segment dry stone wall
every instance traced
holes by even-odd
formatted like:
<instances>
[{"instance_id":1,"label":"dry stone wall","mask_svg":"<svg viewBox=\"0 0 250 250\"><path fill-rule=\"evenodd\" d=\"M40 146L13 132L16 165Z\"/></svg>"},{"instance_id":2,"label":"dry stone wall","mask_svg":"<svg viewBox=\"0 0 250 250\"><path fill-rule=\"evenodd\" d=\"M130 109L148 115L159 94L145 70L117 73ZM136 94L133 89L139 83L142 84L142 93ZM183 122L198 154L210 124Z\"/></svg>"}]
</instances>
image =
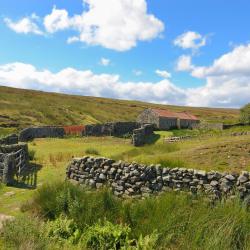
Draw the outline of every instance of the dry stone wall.
<instances>
[{"instance_id":1,"label":"dry stone wall","mask_svg":"<svg viewBox=\"0 0 250 250\"><path fill-rule=\"evenodd\" d=\"M100 157L96 158L85 156L86 157L72 159L67 168L66 175L69 180L78 184L89 186L92 188L98 188L108 185L116 196L125 198L128 197L140 198L149 196L151 194L156 194L160 192L169 190L182 191L187 191L194 194L201 193L205 193L212 199L219 199L224 196L232 197L239 193L240 198L243 199L248 200L250 196L250 180L249 172L244 171L240 174L235 174L221 173L213 171L207 172L199 170L180 168L172 168L162 167L159 165L146 165L135 163L128 163Z\"/></svg>"},{"instance_id":2,"label":"dry stone wall","mask_svg":"<svg viewBox=\"0 0 250 250\"><path fill-rule=\"evenodd\" d=\"M83 136L119 136L124 135L130 133L132 134L133 130L139 127L140 125L136 122L116 122L112 123L98 124L90 125L86 125L83 134Z\"/></svg>"},{"instance_id":3,"label":"dry stone wall","mask_svg":"<svg viewBox=\"0 0 250 250\"><path fill-rule=\"evenodd\" d=\"M202 122L200 123L192 124L191 127L192 129L196 129L211 130L222 130L224 129L223 124L224 123L212 123Z\"/></svg>"},{"instance_id":4,"label":"dry stone wall","mask_svg":"<svg viewBox=\"0 0 250 250\"><path fill-rule=\"evenodd\" d=\"M21 131L19 135L19 140L23 142L24 142L35 139L36 138L45 138L49 137L62 138L65 134L65 132L63 128L61 127L54 127L47 126L43 127L33 127L27 128Z\"/></svg>"},{"instance_id":5,"label":"dry stone wall","mask_svg":"<svg viewBox=\"0 0 250 250\"><path fill-rule=\"evenodd\" d=\"M154 125L152 124L145 124L140 127L142 128L134 129L133 131L132 140L132 144L135 146L140 146L144 145L146 141L148 136L153 134L154 129Z\"/></svg>"},{"instance_id":6,"label":"dry stone wall","mask_svg":"<svg viewBox=\"0 0 250 250\"><path fill-rule=\"evenodd\" d=\"M16 134L12 134L3 138L0 138L0 144L7 144L5 145L13 144L17 144L18 142L18 136Z\"/></svg>"}]
</instances>

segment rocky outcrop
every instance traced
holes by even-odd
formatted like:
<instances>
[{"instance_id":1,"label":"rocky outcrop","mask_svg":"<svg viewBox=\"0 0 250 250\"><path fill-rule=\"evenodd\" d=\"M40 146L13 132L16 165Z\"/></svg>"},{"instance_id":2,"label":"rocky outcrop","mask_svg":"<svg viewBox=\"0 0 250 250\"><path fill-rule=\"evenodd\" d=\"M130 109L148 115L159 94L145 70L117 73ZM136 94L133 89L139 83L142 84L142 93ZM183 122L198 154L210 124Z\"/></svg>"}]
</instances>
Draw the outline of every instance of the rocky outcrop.
<instances>
[{"instance_id":1,"label":"rocky outcrop","mask_svg":"<svg viewBox=\"0 0 250 250\"><path fill-rule=\"evenodd\" d=\"M243 172L240 174L232 174L215 172L215 171L206 172L202 170L187 169L183 168L172 168L162 167L159 165L145 165L136 163L117 162L113 160L101 157L97 158L86 156L82 158L76 158L71 161L67 168L66 175L68 179L81 185L86 185L92 188L99 188L105 185L109 186L115 195L125 198L128 197L135 197L139 198L148 196L152 194L156 194L162 191L170 190L181 191L186 191L193 194L204 193L212 199L219 199L222 197L231 197L239 194L240 198L247 200L250 198L250 179L249 172Z\"/></svg>"},{"instance_id":2,"label":"rocky outcrop","mask_svg":"<svg viewBox=\"0 0 250 250\"><path fill-rule=\"evenodd\" d=\"M61 127L54 127L47 126L43 127L33 127L27 128L21 131L19 135L19 140L23 142L24 142L35 139L36 138L45 138L49 137L62 138L65 134L65 132L63 128Z\"/></svg>"}]
</instances>

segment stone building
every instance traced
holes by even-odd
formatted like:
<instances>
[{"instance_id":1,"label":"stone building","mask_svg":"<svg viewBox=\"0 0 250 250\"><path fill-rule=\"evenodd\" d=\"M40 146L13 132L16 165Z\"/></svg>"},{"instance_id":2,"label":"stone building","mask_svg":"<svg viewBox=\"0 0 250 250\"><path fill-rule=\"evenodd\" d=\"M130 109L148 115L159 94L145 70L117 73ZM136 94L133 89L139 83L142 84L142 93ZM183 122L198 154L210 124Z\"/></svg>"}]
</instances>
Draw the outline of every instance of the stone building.
<instances>
[{"instance_id":1,"label":"stone building","mask_svg":"<svg viewBox=\"0 0 250 250\"><path fill-rule=\"evenodd\" d=\"M199 119L195 116L189 113L185 112L173 112L169 110L155 109L146 109L137 117L137 122L143 124L154 124L157 129L163 130L167 130L177 128L191 128L193 124L195 124L199 123Z\"/></svg>"}]
</instances>

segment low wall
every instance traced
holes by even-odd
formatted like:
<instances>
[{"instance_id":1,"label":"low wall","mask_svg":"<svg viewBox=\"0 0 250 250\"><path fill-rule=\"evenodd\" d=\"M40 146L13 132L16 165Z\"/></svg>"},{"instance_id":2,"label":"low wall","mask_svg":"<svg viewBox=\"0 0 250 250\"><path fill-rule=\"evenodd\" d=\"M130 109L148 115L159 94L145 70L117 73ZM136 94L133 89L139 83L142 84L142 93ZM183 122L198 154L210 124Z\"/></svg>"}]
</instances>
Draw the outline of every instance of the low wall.
<instances>
[{"instance_id":1,"label":"low wall","mask_svg":"<svg viewBox=\"0 0 250 250\"><path fill-rule=\"evenodd\" d=\"M83 132L83 136L119 136L124 135L130 133L132 134L133 130L139 127L140 125L136 122L116 122L112 123L98 124L91 125L87 125L86 124L85 129Z\"/></svg>"},{"instance_id":2,"label":"low wall","mask_svg":"<svg viewBox=\"0 0 250 250\"><path fill-rule=\"evenodd\" d=\"M28 148L27 144L16 144L12 145L0 145L0 182L9 185L13 184L15 176L18 177L22 175L27 169L28 167Z\"/></svg>"},{"instance_id":3,"label":"low wall","mask_svg":"<svg viewBox=\"0 0 250 250\"><path fill-rule=\"evenodd\" d=\"M18 136L16 134L12 134L3 138L0 138L0 144L17 144L18 142Z\"/></svg>"},{"instance_id":4,"label":"low wall","mask_svg":"<svg viewBox=\"0 0 250 250\"><path fill-rule=\"evenodd\" d=\"M19 140L24 142L37 138L45 138L49 137L62 138L65 134L65 132L63 128L61 127L51 127L48 126L44 127L33 127L27 128L21 131L19 135Z\"/></svg>"},{"instance_id":5,"label":"low wall","mask_svg":"<svg viewBox=\"0 0 250 250\"><path fill-rule=\"evenodd\" d=\"M141 128L135 129L133 131L132 140L132 144L135 146L141 146L145 144L146 140L146 139L149 135L153 134L154 129L154 125L152 124L143 124Z\"/></svg>"},{"instance_id":6,"label":"low wall","mask_svg":"<svg viewBox=\"0 0 250 250\"><path fill-rule=\"evenodd\" d=\"M232 131L231 136L241 136L250 135L250 131L243 131L241 132L233 132Z\"/></svg>"},{"instance_id":7,"label":"low wall","mask_svg":"<svg viewBox=\"0 0 250 250\"><path fill-rule=\"evenodd\" d=\"M223 123L212 123L200 122L202 123L192 124L191 127L193 129L197 129L212 130L223 130L224 128L224 127Z\"/></svg>"},{"instance_id":8,"label":"low wall","mask_svg":"<svg viewBox=\"0 0 250 250\"><path fill-rule=\"evenodd\" d=\"M249 126L250 124L250 123L238 123L234 124L225 124L223 125L223 129L229 129L234 127L243 126L244 127L245 126Z\"/></svg>"},{"instance_id":9,"label":"low wall","mask_svg":"<svg viewBox=\"0 0 250 250\"><path fill-rule=\"evenodd\" d=\"M67 168L66 175L69 180L78 184L85 185L95 188L99 188L105 185L109 186L118 197L137 197L139 198L148 196L152 194L173 189L177 191L183 190L195 194L203 192L213 199L217 199L223 196L228 196L232 197L237 193L239 193L241 199L250 198L250 185L249 172L243 172L240 174L224 174L212 171L208 172L197 170L181 168L164 168L159 165L152 165L148 166L136 163L116 162L110 159L100 157L96 158L85 156L86 157L72 159Z\"/></svg>"}]
</instances>

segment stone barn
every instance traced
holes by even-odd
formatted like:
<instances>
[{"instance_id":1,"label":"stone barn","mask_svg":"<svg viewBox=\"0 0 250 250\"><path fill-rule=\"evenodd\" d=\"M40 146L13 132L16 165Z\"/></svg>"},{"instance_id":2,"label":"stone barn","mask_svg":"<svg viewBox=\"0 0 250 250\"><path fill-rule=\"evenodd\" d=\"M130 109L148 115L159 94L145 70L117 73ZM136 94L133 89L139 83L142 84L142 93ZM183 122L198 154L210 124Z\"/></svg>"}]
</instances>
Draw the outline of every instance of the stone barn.
<instances>
[{"instance_id":1,"label":"stone barn","mask_svg":"<svg viewBox=\"0 0 250 250\"><path fill-rule=\"evenodd\" d=\"M173 112L169 110L155 109L146 109L137 117L137 122L143 124L154 124L156 129L163 130L167 130L177 128L191 128L193 124L195 124L199 123L199 119L193 115L186 112Z\"/></svg>"}]
</instances>

